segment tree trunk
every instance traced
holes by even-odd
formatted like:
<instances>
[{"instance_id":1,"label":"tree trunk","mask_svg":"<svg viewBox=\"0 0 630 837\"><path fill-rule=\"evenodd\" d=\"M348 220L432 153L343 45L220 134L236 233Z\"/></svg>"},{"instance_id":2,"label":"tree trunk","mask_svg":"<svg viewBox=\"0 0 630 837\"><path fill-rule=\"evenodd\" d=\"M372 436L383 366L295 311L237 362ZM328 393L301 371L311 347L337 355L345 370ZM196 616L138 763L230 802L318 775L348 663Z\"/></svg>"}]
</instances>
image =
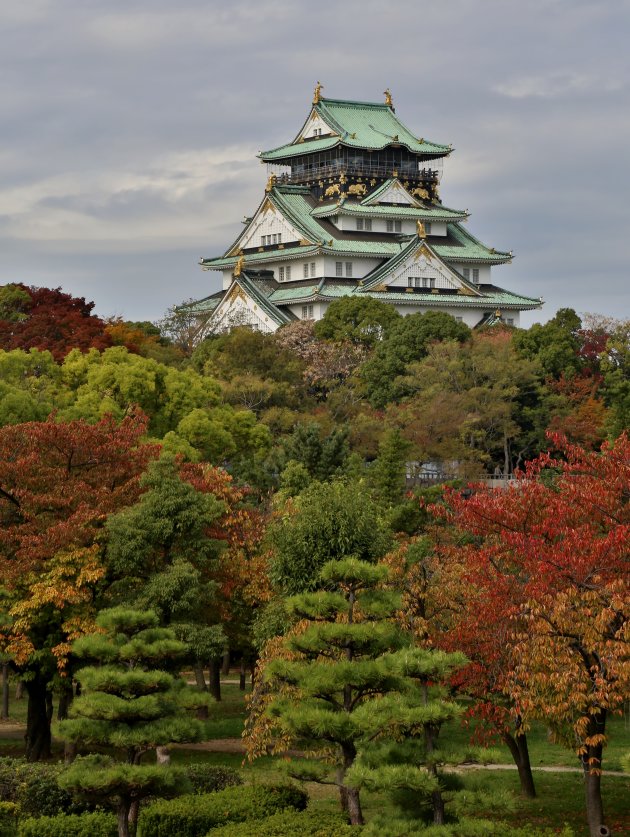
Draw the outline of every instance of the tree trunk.
<instances>
[{"instance_id":1,"label":"tree trunk","mask_svg":"<svg viewBox=\"0 0 630 837\"><path fill-rule=\"evenodd\" d=\"M224 676L229 675L230 667L230 654L229 650L225 652L222 657L221 672Z\"/></svg>"},{"instance_id":2,"label":"tree trunk","mask_svg":"<svg viewBox=\"0 0 630 837\"><path fill-rule=\"evenodd\" d=\"M128 818L129 814L129 801L121 801L118 805L117 809L118 829L118 837L129 837L129 822Z\"/></svg>"},{"instance_id":3,"label":"tree trunk","mask_svg":"<svg viewBox=\"0 0 630 837\"><path fill-rule=\"evenodd\" d=\"M351 825L363 825L364 821L360 801L359 790L355 788L346 788L347 796L347 811Z\"/></svg>"},{"instance_id":4,"label":"tree trunk","mask_svg":"<svg viewBox=\"0 0 630 837\"><path fill-rule=\"evenodd\" d=\"M197 688L201 691L207 692L208 688L205 679L204 672L202 666L199 664L194 666L194 670ZM201 720L205 720L209 718L208 706L202 706L197 709L196 714L197 719Z\"/></svg>"},{"instance_id":5,"label":"tree trunk","mask_svg":"<svg viewBox=\"0 0 630 837\"><path fill-rule=\"evenodd\" d=\"M24 681L18 680L16 685L15 700L18 701L23 699L24 691L25 690Z\"/></svg>"},{"instance_id":6,"label":"tree trunk","mask_svg":"<svg viewBox=\"0 0 630 837\"><path fill-rule=\"evenodd\" d=\"M240 670L239 675L239 691L245 691L246 687L246 669L244 660L241 660Z\"/></svg>"},{"instance_id":7,"label":"tree trunk","mask_svg":"<svg viewBox=\"0 0 630 837\"><path fill-rule=\"evenodd\" d=\"M215 659L210 661L209 666L209 688L210 692L216 701L221 701L221 694L220 671L221 659Z\"/></svg>"},{"instance_id":8,"label":"tree trunk","mask_svg":"<svg viewBox=\"0 0 630 837\"><path fill-rule=\"evenodd\" d=\"M501 736L503 741L507 746L517 767L521 789L521 793L527 798L536 798L536 793L529 755L527 739L525 734L521 734L514 737L508 732L504 732Z\"/></svg>"},{"instance_id":9,"label":"tree trunk","mask_svg":"<svg viewBox=\"0 0 630 837\"><path fill-rule=\"evenodd\" d=\"M364 821L361 807L359 790L355 788L349 787L345 784L345 774L355 761L357 753L355 746L352 742L347 742L341 745L343 756L343 765L338 772L338 779L340 786L340 797L342 808L348 816L351 825L363 825Z\"/></svg>"},{"instance_id":10,"label":"tree trunk","mask_svg":"<svg viewBox=\"0 0 630 837\"><path fill-rule=\"evenodd\" d=\"M157 764L167 766L171 764L171 759L170 752L168 746L157 746L156 749L156 760Z\"/></svg>"},{"instance_id":11,"label":"tree trunk","mask_svg":"<svg viewBox=\"0 0 630 837\"><path fill-rule=\"evenodd\" d=\"M608 837L610 832L604 821L603 801L601 791L601 772L603 744L586 746L586 751L581 757L584 772L587 819L590 837ZM606 716L606 710L600 710L599 714L590 717L587 733L587 737L605 734Z\"/></svg>"},{"instance_id":12,"label":"tree trunk","mask_svg":"<svg viewBox=\"0 0 630 837\"><path fill-rule=\"evenodd\" d=\"M2 720L9 720L9 667L7 663L2 665L2 703L1 716Z\"/></svg>"},{"instance_id":13,"label":"tree trunk","mask_svg":"<svg viewBox=\"0 0 630 837\"><path fill-rule=\"evenodd\" d=\"M61 721L67 719L68 715L68 711L74 696L73 686L71 680L68 680L62 684L59 693L59 697L57 713L57 720Z\"/></svg>"},{"instance_id":14,"label":"tree trunk","mask_svg":"<svg viewBox=\"0 0 630 837\"><path fill-rule=\"evenodd\" d=\"M33 761L49 758L51 754L51 736L49 706L47 682L39 677L33 679L26 682L25 687L28 695L27 728L25 737L26 745L26 760Z\"/></svg>"},{"instance_id":15,"label":"tree trunk","mask_svg":"<svg viewBox=\"0 0 630 837\"><path fill-rule=\"evenodd\" d=\"M433 823L436 825L445 825L445 803L441 791L437 789L432 792ZM434 766L432 773L437 773Z\"/></svg>"},{"instance_id":16,"label":"tree trunk","mask_svg":"<svg viewBox=\"0 0 630 837\"><path fill-rule=\"evenodd\" d=\"M250 674L251 690L253 694L255 684L256 670L256 661L252 661L250 667Z\"/></svg>"}]
</instances>

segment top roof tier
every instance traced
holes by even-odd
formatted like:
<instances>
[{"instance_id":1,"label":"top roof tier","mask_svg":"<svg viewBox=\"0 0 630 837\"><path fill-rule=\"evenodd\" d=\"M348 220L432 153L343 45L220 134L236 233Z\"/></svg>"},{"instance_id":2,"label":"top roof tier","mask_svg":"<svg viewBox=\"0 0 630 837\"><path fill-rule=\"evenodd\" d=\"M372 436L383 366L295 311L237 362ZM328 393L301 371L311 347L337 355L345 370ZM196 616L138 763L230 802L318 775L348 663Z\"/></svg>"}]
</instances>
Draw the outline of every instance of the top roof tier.
<instances>
[{"instance_id":1,"label":"top roof tier","mask_svg":"<svg viewBox=\"0 0 630 837\"><path fill-rule=\"evenodd\" d=\"M396 116L393 106L389 103L362 102L323 98L316 93L313 107L301 130L292 142L274 149L260 153L261 160L268 163L278 162L296 156L329 150L339 145L358 149L381 150L387 147L401 147L427 159L442 157L450 153L453 146L437 144L415 136ZM305 138L308 126L314 118L318 118L330 129L330 133Z\"/></svg>"}]
</instances>

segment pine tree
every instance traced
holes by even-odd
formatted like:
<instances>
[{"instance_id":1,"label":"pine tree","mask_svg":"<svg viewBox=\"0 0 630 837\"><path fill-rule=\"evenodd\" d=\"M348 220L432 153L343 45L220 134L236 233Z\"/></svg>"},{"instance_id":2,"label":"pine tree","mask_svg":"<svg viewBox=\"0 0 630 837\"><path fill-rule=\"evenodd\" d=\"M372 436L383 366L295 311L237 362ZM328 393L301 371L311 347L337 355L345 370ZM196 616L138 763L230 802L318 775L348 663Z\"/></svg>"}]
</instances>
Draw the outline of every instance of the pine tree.
<instances>
[{"instance_id":1,"label":"pine tree","mask_svg":"<svg viewBox=\"0 0 630 837\"><path fill-rule=\"evenodd\" d=\"M393 793L401 812L392 834L410 834L409 828L423 828L427 820L442 826L447 820L446 803L451 803L448 819L455 820L466 810L450 776L445 777L441 766L480 756L477 747L464 753L437 745L441 726L462 712L438 684L447 682L452 672L466 663L465 655L412 647L411 638L393 619L401 605L399 594L388 588L389 568L350 557L328 562L320 573L320 590L287 598L287 610L300 621L284 640L281 656L268 663L264 675L276 695L267 709L283 737L316 754L314 758L289 763L288 771L293 777L338 786L342 807L353 824L363 824L360 796L361 787ZM468 800L477 801L475 795L468 792ZM484 807L492 803L483 795Z\"/></svg>"},{"instance_id":2,"label":"pine tree","mask_svg":"<svg viewBox=\"0 0 630 837\"><path fill-rule=\"evenodd\" d=\"M140 764L143 754L159 746L199 740L203 725L187 713L208 700L164 668L174 668L187 649L171 630L158 627L158 618L153 611L136 611L120 607L102 611L96 620L101 632L81 637L72 645L75 656L98 664L85 666L75 675L81 687L81 695L74 700L70 712L71 718L58 724L59 734L67 740L86 746L113 748L124 753L124 759L119 761L110 756L90 756L76 761L58 780L62 786L88 799L103 803L114 801L117 810L119 837L129 837L130 810L137 816L138 803L147 796L172 796L185 790L186 780L178 770L159 765Z\"/></svg>"}]
</instances>

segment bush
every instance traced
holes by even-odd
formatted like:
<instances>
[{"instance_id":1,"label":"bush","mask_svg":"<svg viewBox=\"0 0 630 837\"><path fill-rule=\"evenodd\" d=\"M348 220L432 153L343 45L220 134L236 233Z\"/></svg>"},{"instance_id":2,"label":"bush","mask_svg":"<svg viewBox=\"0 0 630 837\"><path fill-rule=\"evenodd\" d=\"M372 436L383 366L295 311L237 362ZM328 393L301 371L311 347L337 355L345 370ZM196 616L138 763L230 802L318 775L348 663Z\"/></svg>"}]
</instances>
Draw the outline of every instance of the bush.
<instances>
[{"instance_id":1,"label":"bush","mask_svg":"<svg viewBox=\"0 0 630 837\"><path fill-rule=\"evenodd\" d=\"M237 771L232 768L201 763L191 763L184 766L185 772L193 787L195 794L205 794L223 790L229 787L240 785L242 784L242 779Z\"/></svg>"},{"instance_id":2,"label":"bush","mask_svg":"<svg viewBox=\"0 0 630 837\"><path fill-rule=\"evenodd\" d=\"M118 833L117 820L114 815L102 813L87 813L80 815L73 814L48 817L29 818L19 823L18 837L117 837Z\"/></svg>"},{"instance_id":3,"label":"bush","mask_svg":"<svg viewBox=\"0 0 630 837\"><path fill-rule=\"evenodd\" d=\"M63 768L62 764L29 763L22 759L0 758L0 801L13 802L19 804L22 815L31 816L54 816L61 813L80 813L91 809L86 804L76 802L69 792L59 787L57 779Z\"/></svg>"},{"instance_id":4,"label":"bush","mask_svg":"<svg viewBox=\"0 0 630 837\"><path fill-rule=\"evenodd\" d=\"M17 819L19 812L19 807L16 803L10 802L4 802L0 801L0 837L15 837L17 826Z\"/></svg>"},{"instance_id":5,"label":"bush","mask_svg":"<svg viewBox=\"0 0 630 837\"><path fill-rule=\"evenodd\" d=\"M151 805L140 813L139 830L143 837L203 837L212 828L231 822L241 822L251 819L260 819L286 808L305 809L308 798L307 794L296 787L291 785L271 786L260 786L235 787L209 794L183 796L173 800L162 800Z\"/></svg>"},{"instance_id":6,"label":"bush","mask_svg":"<svg viewBox=\"0 0 630 837\"><path fill-rule=\"evenodd\" d=\"M206 837L280 837L346 837L361 834L362 827L347 825L347 819L341 814L306 811L300 812L282 811L264 819L253 820L245 823L233 823L211 830Z\"/></svg>"}]
</instances>

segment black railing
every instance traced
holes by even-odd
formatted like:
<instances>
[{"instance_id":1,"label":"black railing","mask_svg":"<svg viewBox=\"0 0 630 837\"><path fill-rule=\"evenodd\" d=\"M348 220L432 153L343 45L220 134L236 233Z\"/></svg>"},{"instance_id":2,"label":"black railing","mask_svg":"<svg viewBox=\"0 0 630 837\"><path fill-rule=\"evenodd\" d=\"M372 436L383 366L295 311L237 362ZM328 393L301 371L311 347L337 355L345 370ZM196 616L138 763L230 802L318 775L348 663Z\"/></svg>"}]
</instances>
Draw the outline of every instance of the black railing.
<instances>
[{"instance_id":1,"label":"black railing","mask_svg":"<svg viewBox=\"0 0 630 837\"><path fill-rule=\"evenodd\" d=\"M409 170L381 164L366 163L344 165L335 163L317 167L308 168L296 167L289 173L280 173L277 178L279 183L298 183L318 181L327 178L336 178L343 174L350 177L375 178L388 178L394 176L404 179L433 183L438 181L438 172L431 169L419 169Z\"/></svg>"}]
</instances>

